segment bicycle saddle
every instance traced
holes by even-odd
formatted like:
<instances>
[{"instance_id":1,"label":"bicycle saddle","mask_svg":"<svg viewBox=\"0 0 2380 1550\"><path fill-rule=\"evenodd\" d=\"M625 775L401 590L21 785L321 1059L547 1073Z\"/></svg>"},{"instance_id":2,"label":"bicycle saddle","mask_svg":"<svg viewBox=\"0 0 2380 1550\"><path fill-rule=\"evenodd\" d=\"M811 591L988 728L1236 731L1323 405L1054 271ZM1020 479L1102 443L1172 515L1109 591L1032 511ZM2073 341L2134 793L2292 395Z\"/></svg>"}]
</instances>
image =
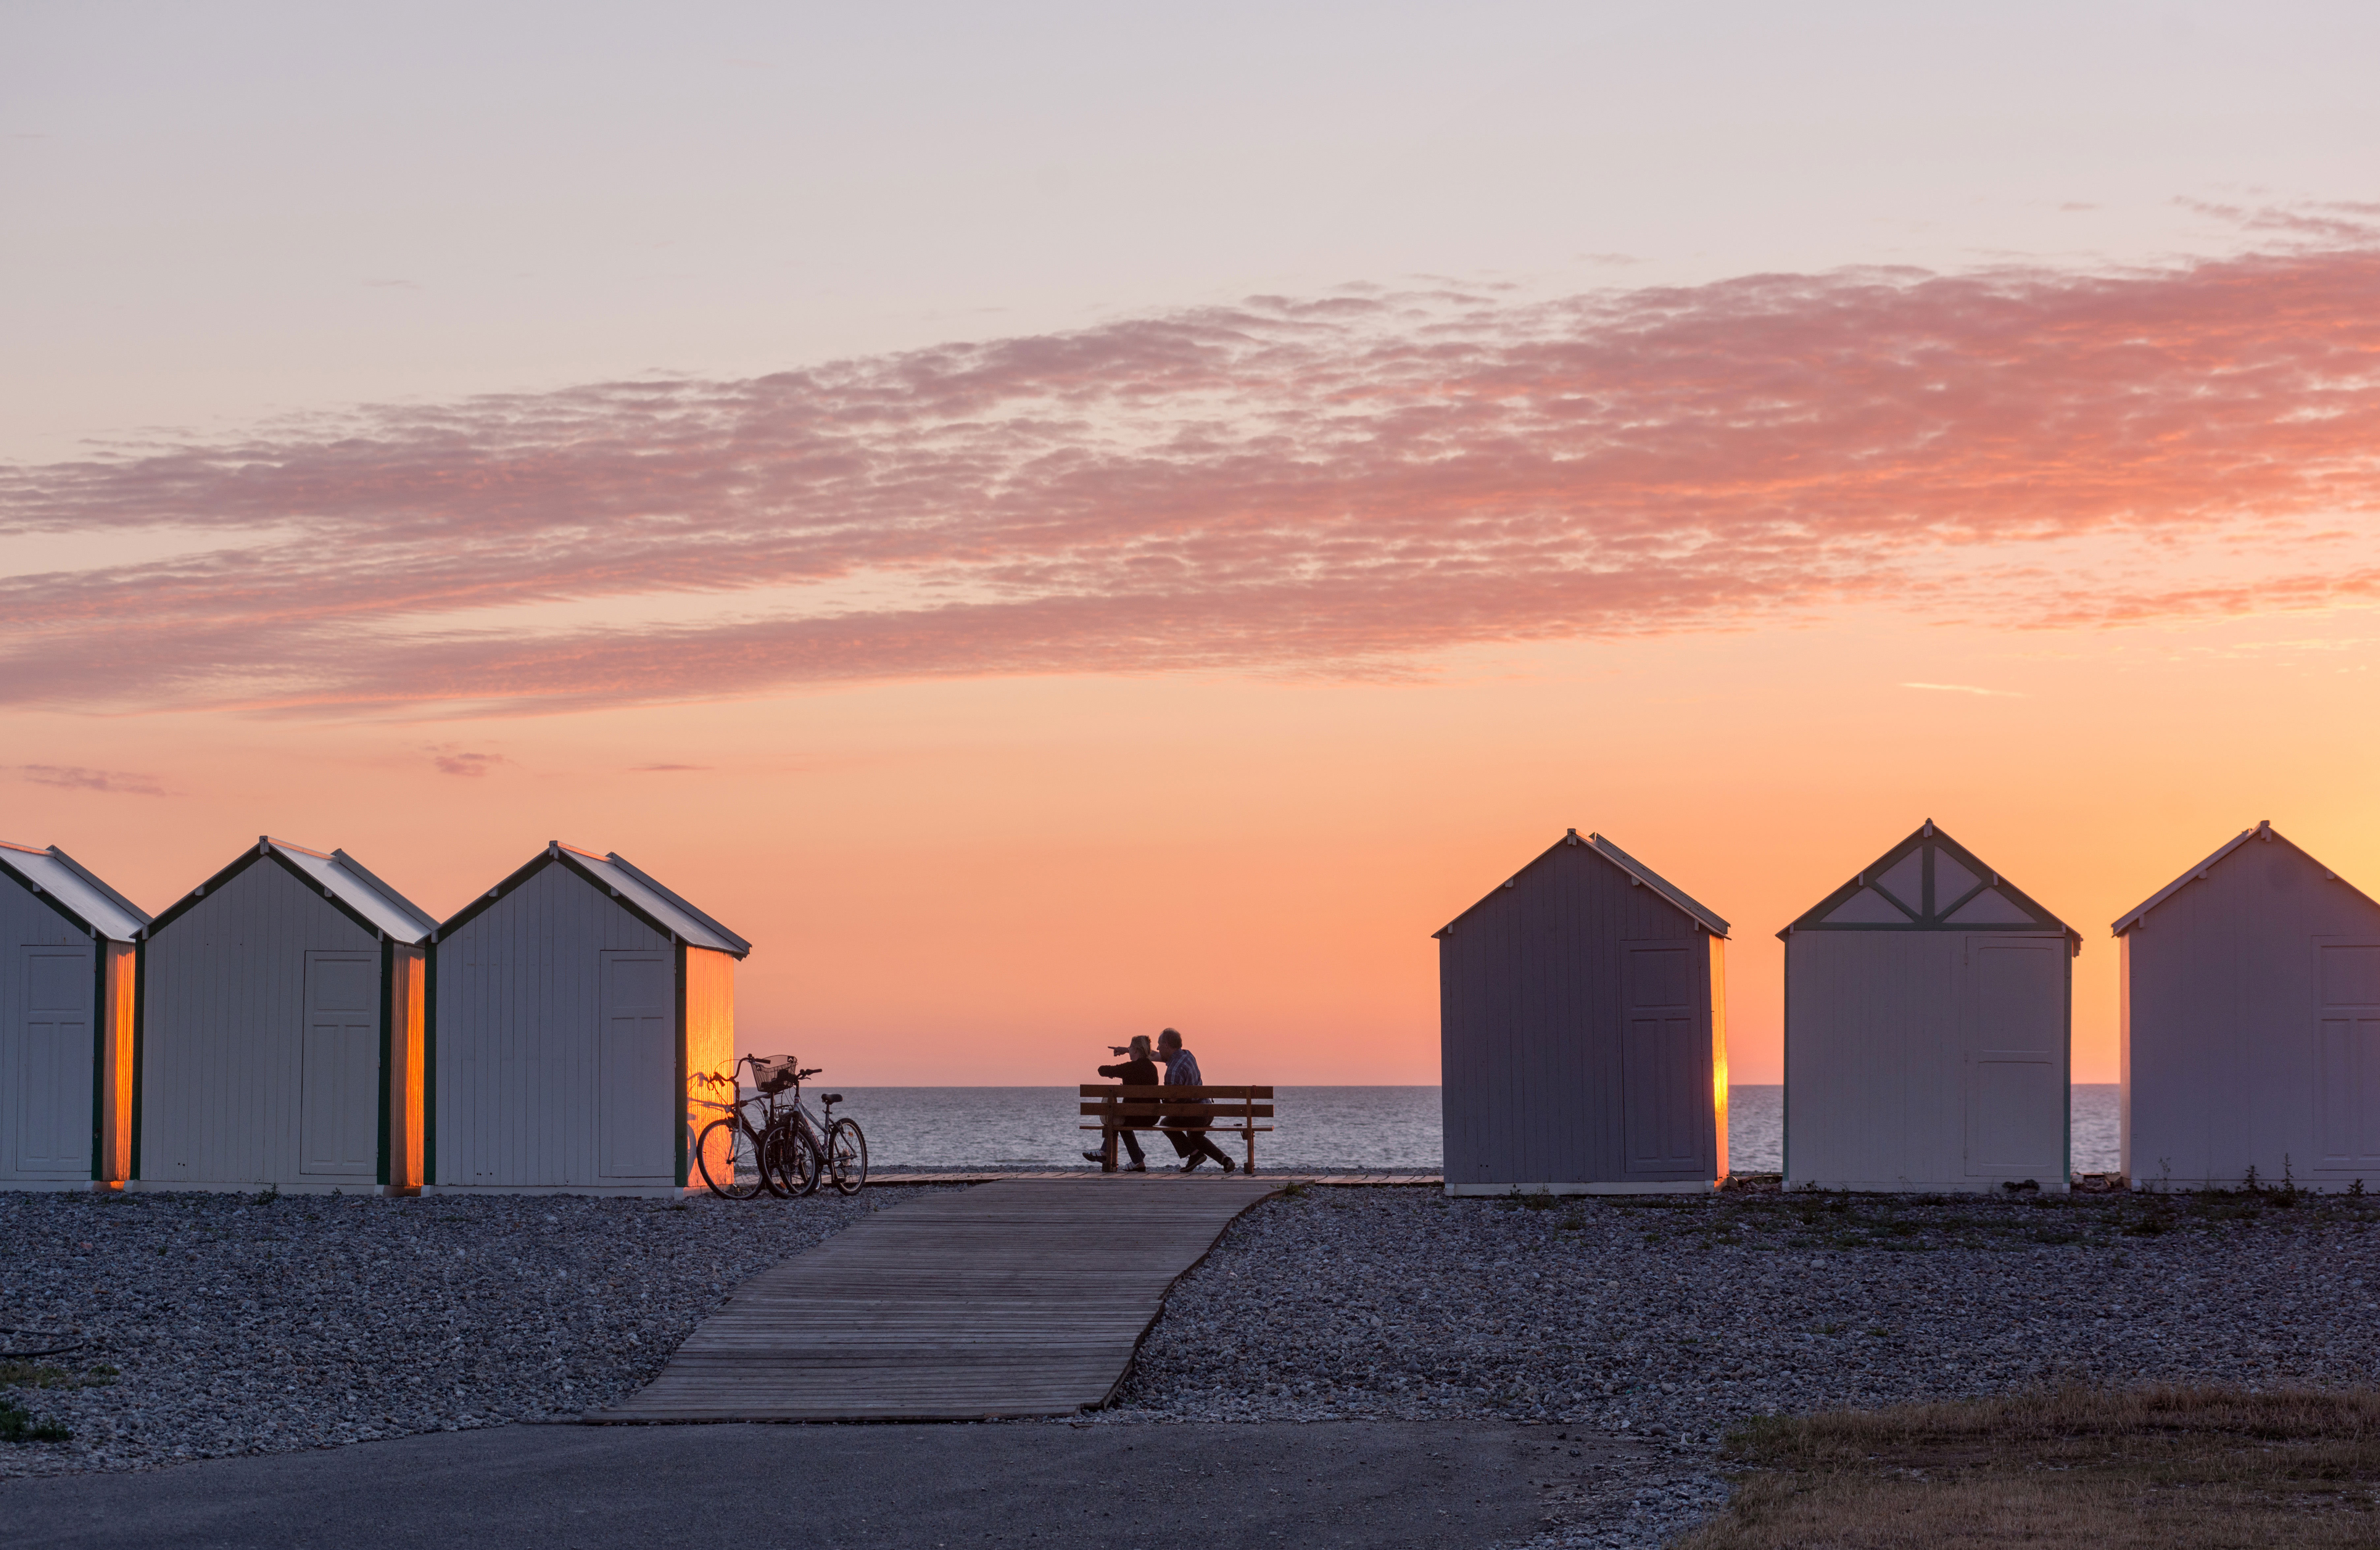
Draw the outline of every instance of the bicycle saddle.
<instances>
[{"instance_id":1,"label":"bicycle saddle","mask_svg":"<svg viewBox=\"0 0 2380 1550\"><path fill-rule=\"evenodd\" d=\"M839 1093L828 1093L821 1095L821 1105L830 1105L843 1102L843 1095Z\"/></svg>"}]
</instances>

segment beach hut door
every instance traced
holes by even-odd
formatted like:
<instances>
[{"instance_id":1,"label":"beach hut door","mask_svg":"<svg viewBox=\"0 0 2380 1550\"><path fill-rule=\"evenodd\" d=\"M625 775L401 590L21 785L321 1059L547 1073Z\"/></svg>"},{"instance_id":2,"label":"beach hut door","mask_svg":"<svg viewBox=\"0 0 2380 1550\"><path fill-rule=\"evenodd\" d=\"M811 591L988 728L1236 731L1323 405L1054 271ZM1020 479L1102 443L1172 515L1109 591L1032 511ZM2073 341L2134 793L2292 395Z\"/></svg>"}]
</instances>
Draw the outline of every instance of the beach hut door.
<instances>
[{"instance_id":1,"label":"beach hut door","mask_svg":"<svg viewBox=\"0 0 2380 1550\"><path fill-rule=\"evenodd\" d=\"M609 951L602 954L602 1041L600 1055L600 1174L603 1178L652 1179L674 1177L677 1113L674 958L668 952Z\"/></svg>"},{"instance_id":2,"label":"beach hut door","mask_svg":"<svg viewBox=\"0 0 2380 1550\"><path fill-rule=\"evenodd\" d=\"M23 948L19 965L23 1001L17 1022L15 1060L14 1168L24 1175L79 1171L91 1166L91 1017L92 967L88 950L59 952Z\"/></svg>"},{"instance_id":3,"label":"beach hut door","mask_svg":"<svg viewBox=\"0 0 2380 1550\"><path fill-rule=\"evenodd\" d=\"M2049 1179L2065 1178L2065 1108L2061 1053L2065 1009L2065 939L1979 935L1967 938L1961 1003L1965 1053L1966 1169L1968 1177Z\"/></svg>"},{"instance_id":4,"label":"beach hut door","mask_svg":"<svg viewBox=\"0 0 2380 1550\"><path fill-rule=\"evenodd\" d=\"M1710 1047L1704 1028L1697 962L1708 960L1698 941L1624 945L1622 986L1624 1124L1629 1170L1671 1172L1694 1167L1707 1157L1711 1117L1708 1083L1702 1063Z\"/></svg>"},{"instance_id":5,"label":"beach hut door","mask_svg":"<svg viewBox=\"0 0 2380 1550\"><path fill-rule=\"evenodd\" d=\"M372 1174L377 1167L380 1035L378 953L309 952L306 969L306 1027L301 1056L300 1174L354 1176Z\"/></svg>"},{"instance_id":6,"label":"beach hut door","mask_svg":"<svg viewBox=\"0 0 2380 1550\"><path fill-rule=\"evenodd\" d=\"M2380 946L2319 942L2318 1086L2315 1097L2320 1122L2323 1165L2327 1167L2380 1166Z\"/></svg>"}]
</instances>

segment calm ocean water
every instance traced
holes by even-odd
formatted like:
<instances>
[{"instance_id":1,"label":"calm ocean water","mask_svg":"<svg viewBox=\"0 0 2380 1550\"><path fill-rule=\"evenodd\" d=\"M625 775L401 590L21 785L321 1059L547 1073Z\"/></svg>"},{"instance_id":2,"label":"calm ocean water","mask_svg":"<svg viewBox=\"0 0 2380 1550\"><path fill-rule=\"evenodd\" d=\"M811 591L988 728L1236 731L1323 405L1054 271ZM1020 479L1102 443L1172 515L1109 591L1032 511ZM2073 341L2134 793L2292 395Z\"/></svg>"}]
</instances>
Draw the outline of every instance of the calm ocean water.
<instances>
[{"instance_id":1,"label":"calm ocean water","mask_svg":"<svg viewBox=\"0 0 2380 1550\"><path fill-rule=\"evenodd\" d=\"M879 1168L1048 1167L1080 1164L1079 1152L1097 1138L1075 1129L1076 1095L1073 1087L986 1088L849 1088L840 1111L859 1118L868 1139L871 1165ZM1429 1087L1284 1087L1278 1090L1279 1130L1257 1139L1260 1169L1400 1168L1437 1171L1441 1165L1439 1089ZM1781 1166L1782 1087L1738 1085L1730 1092L1730 1164L1735 1172L1775 1172ZM2112 1172L2119 1157L2117 1085L2076 1085L2071 1092L2073 1168L2078 1172ZM1154 1140L1153 1158L1173 1156L1169 1143Z\"/></svg>"}]
</instances>

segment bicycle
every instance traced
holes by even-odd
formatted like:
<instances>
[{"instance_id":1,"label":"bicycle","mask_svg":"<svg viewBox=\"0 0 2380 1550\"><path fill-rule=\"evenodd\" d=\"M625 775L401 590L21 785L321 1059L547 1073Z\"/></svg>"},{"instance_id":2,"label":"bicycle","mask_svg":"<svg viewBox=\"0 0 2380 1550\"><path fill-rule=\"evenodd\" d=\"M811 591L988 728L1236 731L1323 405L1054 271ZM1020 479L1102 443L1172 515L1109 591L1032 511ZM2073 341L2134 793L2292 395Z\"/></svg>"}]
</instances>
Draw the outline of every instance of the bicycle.
<instances>
[{"instance_id":1,"label":"bicycle","mask_svg":"<svg viewBox=\"0 0 2380 1550\"><path fill-rule=\"evenodd\" d=\"M837 1118L832 1116L833 1106L844 1100L840 1092L820 1095L821 1115L814 1117L801 1101L800 1080L820 1073L814 1068L795 1071L790 1080L793 1096L777 1120L798 1139L798 1147L816 1163L803 1195L815 1190L821 1175L832 1181L839 1194L855 1195L865 1185L868 1164L866 1140L858 1124L847 1117Z\"/></svg>"},{"instance_id":2,"label":"bicycle","mask_svg":"<svg viewBox=\"0 0 2380 1550\"><path fill-rule=\"evenodd\" d=\"M819 1148L798 1127L789 1125L778 1096L791 1087L798 1094L799 1079L817 1072L796 1070L791 1058L744 1056L722 1073L698 1073L699 1080L713 1087L727 1087L735 1094L729 1103L694 1102L728 1112L703 1128L697 1140L697 1165L708 1188L722 1199L753 1200L764 1190L779 1197L806 1195L816 1190L820 1170ZM755 1092L746 1098L735 1077L738 1069L749 1066ZM760 1110L757 1125L745 1112L754 1105Z\"/></svg>"}]
</instances>

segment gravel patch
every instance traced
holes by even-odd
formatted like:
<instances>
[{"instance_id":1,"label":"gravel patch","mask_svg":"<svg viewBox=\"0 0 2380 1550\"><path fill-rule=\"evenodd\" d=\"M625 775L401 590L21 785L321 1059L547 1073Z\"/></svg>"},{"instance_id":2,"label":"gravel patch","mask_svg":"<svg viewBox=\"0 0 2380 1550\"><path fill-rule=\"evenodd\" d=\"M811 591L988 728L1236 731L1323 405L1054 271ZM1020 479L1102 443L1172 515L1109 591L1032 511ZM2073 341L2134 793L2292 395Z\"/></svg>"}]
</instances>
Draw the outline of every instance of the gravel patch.
<instances>
[{"instance_id":1,"label":"gravel patch","mask_svg":"<svg viewBox=\"0 0 2380 1550\"><path fill-rule=\"evenodd\" d=\"M808 1248L870 1213L918 1197L918 1189L870 1190L853 1199L632 1201L550 1196L386 1198L206 1194L0 1193L0 1326L67 1335L0 1334L0 1347L18 1351L85 1340L85 1348L13 1368L0 1397L74 1431L71 1442L0 1445L0 1476L151 1467L181 1459L269 1452L567 1416L611 1403L650 1379L682 1338L745 1277Z\"/></svg>"},{"instance_id":2,"label":"gravel patch","mask_svg":"<svg viewBox=\"0 0 2380 1550\"><path fill-rule=\"evenodd\" d=\"M1726 1497L1715 1447L1730 1426L1754 1415L1978 1395L2060 1380L2370 1385L2380 1364L2380 1201L2275 1195L1900 1197L1791 1194L1512 1202L1448 1199L1431 1190L1330 1187L1259 1204L1174 1288L1125 1385L1112 1421L1496 1418L1648 1439L1677 1465L1659 1476L1627 1471L1572 1503L1537 1545L1653 1544L1685 1530Z\"/></svg>"}]
</instances>

